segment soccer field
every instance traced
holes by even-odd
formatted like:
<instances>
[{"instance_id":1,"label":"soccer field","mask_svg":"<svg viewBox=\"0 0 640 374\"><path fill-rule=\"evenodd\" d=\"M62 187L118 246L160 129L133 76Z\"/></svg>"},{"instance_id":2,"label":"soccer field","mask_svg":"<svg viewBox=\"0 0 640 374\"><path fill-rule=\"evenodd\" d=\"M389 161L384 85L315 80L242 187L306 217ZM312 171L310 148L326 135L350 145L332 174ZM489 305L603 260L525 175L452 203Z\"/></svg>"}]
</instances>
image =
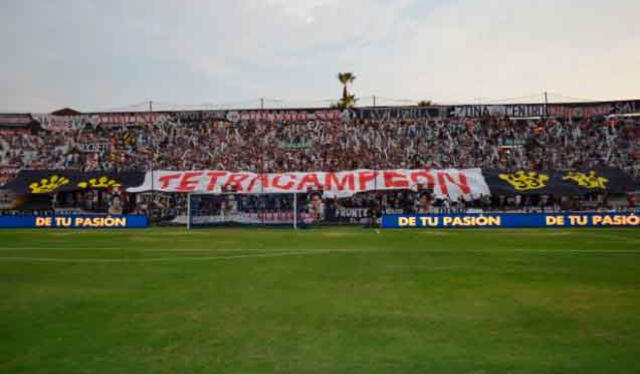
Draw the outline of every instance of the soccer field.
<instances>
[{"instance_id":1,"label":"soccer field","mask_svg":"<svg viewBox=\"0 0 640 374\"><path fill-rule=\"evenodd\" d=\"M463 230L377 231L359 228L328 228L294 231L286 229L208 229L190 231L173 228L134 231L0 231L0 373L510 373L639 373L640 365L640 231L635 229L517 230Z\"/></svg>"}]
</instances>

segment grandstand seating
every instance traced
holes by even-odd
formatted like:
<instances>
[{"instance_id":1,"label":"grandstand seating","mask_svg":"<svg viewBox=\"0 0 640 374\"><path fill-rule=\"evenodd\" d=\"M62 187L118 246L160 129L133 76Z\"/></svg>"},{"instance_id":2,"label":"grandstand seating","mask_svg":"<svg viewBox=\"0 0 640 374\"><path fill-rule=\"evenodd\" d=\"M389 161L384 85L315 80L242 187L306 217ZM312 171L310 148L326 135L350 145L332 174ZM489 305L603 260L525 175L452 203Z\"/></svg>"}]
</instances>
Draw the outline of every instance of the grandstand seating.
<instances>
[{"instance_id":1,"label":"grandstand seating","mask_svg":"<svg viewBox=\"0 0 640 374\"><path fill-rule=\"evenodd\" d=\"M224 119L180 122L160 116L152 122L141 122L119 126L102 126L36 127L26 130L0 131L0 170L69 170L110 172L161 170L214 170L249 171L260 173L303 171L333 171L359 169L384 169L473 168L515 170L555 170L586 169L603 165L624 170L636 180L640 174L639 150L640 120L632 117L613 118L601 115L582 119L537 118L533 119L513 119L498 116L407 119L293 119L278 121L257 118L235 121ZM422 196L417 192L384 193L384 198L372 193L343 201L339 207L359 208L374 206L376 201L386 209L418 209ZM545 206L560 207L563 203L559 196L518 198L493 195L490 200L465 203L466 208ZM184 198L174 197L171 204L162 204L163 198L156 197L141 204L142 199L127 199L129 210L143 210L155 206L171 212L184 211L186 205ZM441 209L461 209L460 202L439 202ZM591 200L601 204L605 198L592 195ZM9 174L4 174L4 182L10 180ZM80 201L83 197L75 197L72 201Z\"/></svg>"}]
</instances>

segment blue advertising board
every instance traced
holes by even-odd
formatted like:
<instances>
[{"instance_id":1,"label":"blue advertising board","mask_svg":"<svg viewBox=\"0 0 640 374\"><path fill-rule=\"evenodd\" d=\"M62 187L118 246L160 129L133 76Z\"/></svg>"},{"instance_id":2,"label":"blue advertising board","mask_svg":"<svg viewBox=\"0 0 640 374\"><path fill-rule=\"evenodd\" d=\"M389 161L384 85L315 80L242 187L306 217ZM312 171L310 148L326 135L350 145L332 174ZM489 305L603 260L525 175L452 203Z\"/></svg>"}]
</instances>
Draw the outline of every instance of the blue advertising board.
<instances>
[{"instance_id":1,"label":"blue advertising board","mask_svg":"<svg viewBox=\"0 0 640 374\"><path fill-rule=\"evenodd\" d=\"M633 213L573 213L551 214L509 213L489 213L485 214L466 214L386 215L382 216L382 228L539 228L554 227L559 228L582 227L640 227L640 216Z\"/></svg>"},{"instance_id":2,"label":"blue advertising board","mask_svg":"<svg viewBox=\"0 0 640 374\"><path fill-rule=\"evenodd\" d=\"M149 223L147 217L143 215L19 215L17 216L0 216L0 228L99 228L103 229L124 228L147 228Z\"/></svg>"}]
</instances>

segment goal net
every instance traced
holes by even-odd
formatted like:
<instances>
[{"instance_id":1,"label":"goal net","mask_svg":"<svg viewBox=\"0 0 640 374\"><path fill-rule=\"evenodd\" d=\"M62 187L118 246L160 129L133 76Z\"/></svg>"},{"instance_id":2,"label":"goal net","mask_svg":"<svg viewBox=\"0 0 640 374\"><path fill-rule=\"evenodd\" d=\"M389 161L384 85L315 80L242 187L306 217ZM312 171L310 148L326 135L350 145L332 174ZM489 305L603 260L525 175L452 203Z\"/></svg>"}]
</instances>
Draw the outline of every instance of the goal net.
<instances>
[{"instance_id":1,"label":"goal net","mask_svg":"<svg viewBox=\"0 0 640 374\"><path fill-rule=\"evenodd\" d=\"M374 226L382 214L427 213L442 210L430 200L428 192L398 191L379 191L356 194L348 198L329 198L323 197L322 191L310 191L305 193L273 194L238 194L232 191L218 194L167 194L155 196L156 202L152 206L161 207L155 215L160 225L183 225L189 228L208 227L251 226L302 228L317 225L353 225Z\"/></svg>"},{"instance_id":2,"label":"goal net","mask_svg":"<svg viewBox=\"0 0 640 374\"><path fill-rule=\"evenodd\" d=\"M254 194L250 195L230 193L212 195L208 194L192 194L188 196L187 215L187 228L222 226L283 226L297 228L302 227L313 222L313 212L309 212L305 205L306 195L298 194Z\"/></svg>"}]
</instances>

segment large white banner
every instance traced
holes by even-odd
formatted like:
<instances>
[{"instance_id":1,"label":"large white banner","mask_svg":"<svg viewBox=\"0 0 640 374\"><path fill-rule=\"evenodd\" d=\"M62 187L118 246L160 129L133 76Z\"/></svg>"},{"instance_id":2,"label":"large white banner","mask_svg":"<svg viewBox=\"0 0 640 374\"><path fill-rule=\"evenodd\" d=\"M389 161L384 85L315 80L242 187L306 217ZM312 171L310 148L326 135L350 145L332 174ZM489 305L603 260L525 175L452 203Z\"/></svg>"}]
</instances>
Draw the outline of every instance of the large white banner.
<instances>
[{"instance_id":1,"label":"large white banner","mask_svg":"<svg viewBox=\"0 0 640 374\"><path fill-rule=\"evenodd\" d=\"M467 201L491 193L479 167L473 169L452 169L434 170L430 169L361 170L334 172L299 172L268 174L261 174L246 172L212 171L154 171L146 173L145 180L141 186L130 188L126 191L133 193L151 191L205 193L215 194L231 190L240 194L301 193L312 191L323 191L324 197L347 197L360 192L379 190L410 189L431 189L436 197L457 200L461 197Z\"/></svg>"}]
</instances>

